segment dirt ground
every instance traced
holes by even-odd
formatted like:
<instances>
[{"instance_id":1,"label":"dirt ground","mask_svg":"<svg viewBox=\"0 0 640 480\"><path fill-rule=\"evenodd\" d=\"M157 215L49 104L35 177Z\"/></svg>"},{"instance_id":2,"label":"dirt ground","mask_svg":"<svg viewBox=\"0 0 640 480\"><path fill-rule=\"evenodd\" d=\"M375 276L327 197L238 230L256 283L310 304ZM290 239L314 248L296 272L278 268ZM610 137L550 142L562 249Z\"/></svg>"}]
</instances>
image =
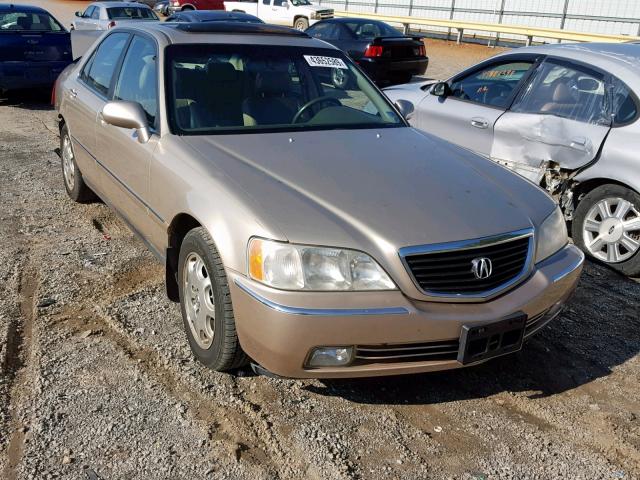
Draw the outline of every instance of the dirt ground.
<instances>
[{"instance_id":1,"label":"dirt ground","mask_svg":"<svg viewBox=\"0 0 640 480\"><path fill-rule=\"evenodd\" d=\"M529 342L520 353L461 371L402 377L332 381L302 381L269 379L243 371L234 376L209 371L191 359L177 306L164 298L162 267L104 204L76 205L67 198L62 182L55 117L43 98L21 94L0 100L0 387L0 479L302 479L640 479L640 284L588 261L578 292L560 317ZM493 49L428 41L432 61L428 76L442 78L473 62L497 52Z\"/></svg>"}]
</instances>

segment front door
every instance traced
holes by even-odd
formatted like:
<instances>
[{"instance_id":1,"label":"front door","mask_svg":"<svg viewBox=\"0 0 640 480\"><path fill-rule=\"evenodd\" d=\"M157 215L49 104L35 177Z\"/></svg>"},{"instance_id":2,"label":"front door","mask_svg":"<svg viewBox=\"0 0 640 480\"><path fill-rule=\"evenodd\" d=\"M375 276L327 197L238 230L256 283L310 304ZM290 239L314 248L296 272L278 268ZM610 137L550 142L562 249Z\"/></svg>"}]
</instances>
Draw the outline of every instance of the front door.
<instances>
[{"instance_id":1,"label":"front door","mask_svg":"<svg viewBox=\"0 0 640 480\"><path fill-rule=\"evenodd\" d=\"M535 62L535 58L502 59L483 64L469 72L464 72L450 81L450 93L445 98L429 94L417 105L413 123L416 127L485 156L489 156L492 148L494 127L495 123L506 111L518 86L524 79Z\"/></svg>"},{"instance_id":2,"label":"front door","mask_svg":"<svg viewBox=\"0 0 640 480\"><path fill-rule=\"evenodd\" d=\"M499 118L494 127L495 134L491 150L492 159L502 162L535 182L540 183L545 170L551 164L556 164L566 170L576 170L594 161L611 127L607 83L605 75L588 67L557 59L548 58L538 67L512 105L511 109Z\"/></svg>"},{"instance_id":3,"label":"front door","mask_svg":"<svg viewBox=\"0 0 640 480\"><path fill-rule=\"evenodd\" d=\"M142 234L149 231L149 176L150 162L159 137L154 134L158 109L158 95L157 54L155 42L144 36L134 35L122 61L122 66L114 81L112 100L137 102L142 106L147 116L152 134L148 143L140 143L135 130L112 126L100 120L96 130L96 141L99 160L108 176L104 179L108 189L108 197L113 205L138 232Z\"/></svg>"}]
</instances>

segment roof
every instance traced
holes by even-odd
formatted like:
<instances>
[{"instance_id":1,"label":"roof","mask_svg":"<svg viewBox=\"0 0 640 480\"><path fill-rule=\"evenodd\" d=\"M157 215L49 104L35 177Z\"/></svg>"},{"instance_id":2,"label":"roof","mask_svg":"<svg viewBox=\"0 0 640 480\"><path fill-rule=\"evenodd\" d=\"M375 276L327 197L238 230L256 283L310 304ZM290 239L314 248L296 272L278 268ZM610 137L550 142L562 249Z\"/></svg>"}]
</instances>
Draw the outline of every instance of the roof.
<instances>
[{"instance_id":1,"label":"roof","mask_svg":"<svg viewBox=\"0 0 640 480\"><path fill-rule=\"evenodd\" d=\"M18 4L4 3L0 3L0 11L6 12L9 11L27 12L38 13L49 13L45 9L35 6Z\"/></svg>"},{"instance_id":2,"label":"roof","mask_svg":"<svg viewBox=\"0 0 640 480\"><path fill-rule=\"evenodd\" d=\"M99 2L94 2L89 5L92 6L99 6L104 8L123 7L133 7L146 8L150 8L149 6L143 3L134 2L128 1L103 1Z\"/></svg>"},{"instance_id":3,"label":"roof","mask_svg":"<svg viewBox=\"0 0 640 480\"><path fill-rule=\"evenodd\" d=\"M139 30L155 36L161 44L240 44L293 46L315 48L335 49L337 48L327 43L309 36L305 33L286 27L255 23L229 22L182 23L174 22L128 22L110 30Z\"/></svg>"},{"instance_id":4,"label":"roof","mask_svg":"<svg viewBox=\"0 0 640 480\"><path fill-rule=\"evenodd\" d=\"M290 28L267 24L228 22L221 21L219 22L177 23L165 23L165 26L192 33L221 33L244 34L252 34L273 35L309 38L309 34Z\"/></svg>"},{"instance_id":5,"label":"roof","mask_svg":"<svg viewBox=\"0 0 640 480\"><path fill-rule=\"evenodd\" d=\"M214 10L187 10L174 13L173 15L189 18L193 21L197 22L220 21L230 20L253 21L257 23L265 23L257 17L243 12L236 11Z\"/></svg>"}]
</instances>

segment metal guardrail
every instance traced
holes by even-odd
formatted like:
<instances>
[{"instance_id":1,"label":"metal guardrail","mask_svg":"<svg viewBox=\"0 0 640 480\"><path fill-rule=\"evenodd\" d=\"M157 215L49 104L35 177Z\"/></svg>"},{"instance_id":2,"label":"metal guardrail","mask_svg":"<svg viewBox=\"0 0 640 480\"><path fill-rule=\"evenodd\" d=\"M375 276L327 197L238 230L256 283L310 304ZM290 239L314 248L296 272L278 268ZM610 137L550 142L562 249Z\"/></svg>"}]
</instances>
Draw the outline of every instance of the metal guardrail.
<instances>
[{"instance_id":1,"label":"metal guardrail","mask_svg":"<svg viewBox=\"0 0 640 480\"><path fill-rule=\"evenodd\" d=\"M403 16L392 16L359 12L336 11L335 15L339 17L346 17L367 18L392 23L403 24L405 33L409 33L410 25L417 25L441 27L457 30L457 43L461 43L465 30L482 31L501 34L517 35L526 37L526 46L531 45L534 37L581 42L596 42L619 43L633 41L640 41L640 37L627 35L600 34L571 31L561 29L543 28L525 26L452 20Z\"/></svg>"}]
</instances>

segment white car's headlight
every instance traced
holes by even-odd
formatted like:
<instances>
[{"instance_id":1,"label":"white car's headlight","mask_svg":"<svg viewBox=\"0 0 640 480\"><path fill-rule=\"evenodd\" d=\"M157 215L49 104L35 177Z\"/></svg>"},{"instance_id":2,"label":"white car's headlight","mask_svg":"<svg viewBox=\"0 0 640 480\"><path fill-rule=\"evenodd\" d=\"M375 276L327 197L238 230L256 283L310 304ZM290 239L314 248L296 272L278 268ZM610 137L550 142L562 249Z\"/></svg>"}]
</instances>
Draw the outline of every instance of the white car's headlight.
<instances>
[{"instance_id":1,"label":"white car's headlight","mask_svg":"<svg viewBox=\"0 0 640 480\"><path fill-rule=\"evenodd\" d=\"M536 243L536 263L541 262L561 249L568 243L568 235L565 221L561 208L557 207L544 221L536 233L537 242Z\"/></svg>"},{"instance_id":2,"label":"white car's headlight","mask_svg":"<svg viewBox=\"0 0 640 480\"><path fill-rule=\"evenodd\" d=\"M396 286L383 269L368 255L357 251L335 248L296 245L255 238L249 242L248 250L249 276L253 279L275 288L290 290L336 291L395 290Z\"/></svg>"}]
</instances>

